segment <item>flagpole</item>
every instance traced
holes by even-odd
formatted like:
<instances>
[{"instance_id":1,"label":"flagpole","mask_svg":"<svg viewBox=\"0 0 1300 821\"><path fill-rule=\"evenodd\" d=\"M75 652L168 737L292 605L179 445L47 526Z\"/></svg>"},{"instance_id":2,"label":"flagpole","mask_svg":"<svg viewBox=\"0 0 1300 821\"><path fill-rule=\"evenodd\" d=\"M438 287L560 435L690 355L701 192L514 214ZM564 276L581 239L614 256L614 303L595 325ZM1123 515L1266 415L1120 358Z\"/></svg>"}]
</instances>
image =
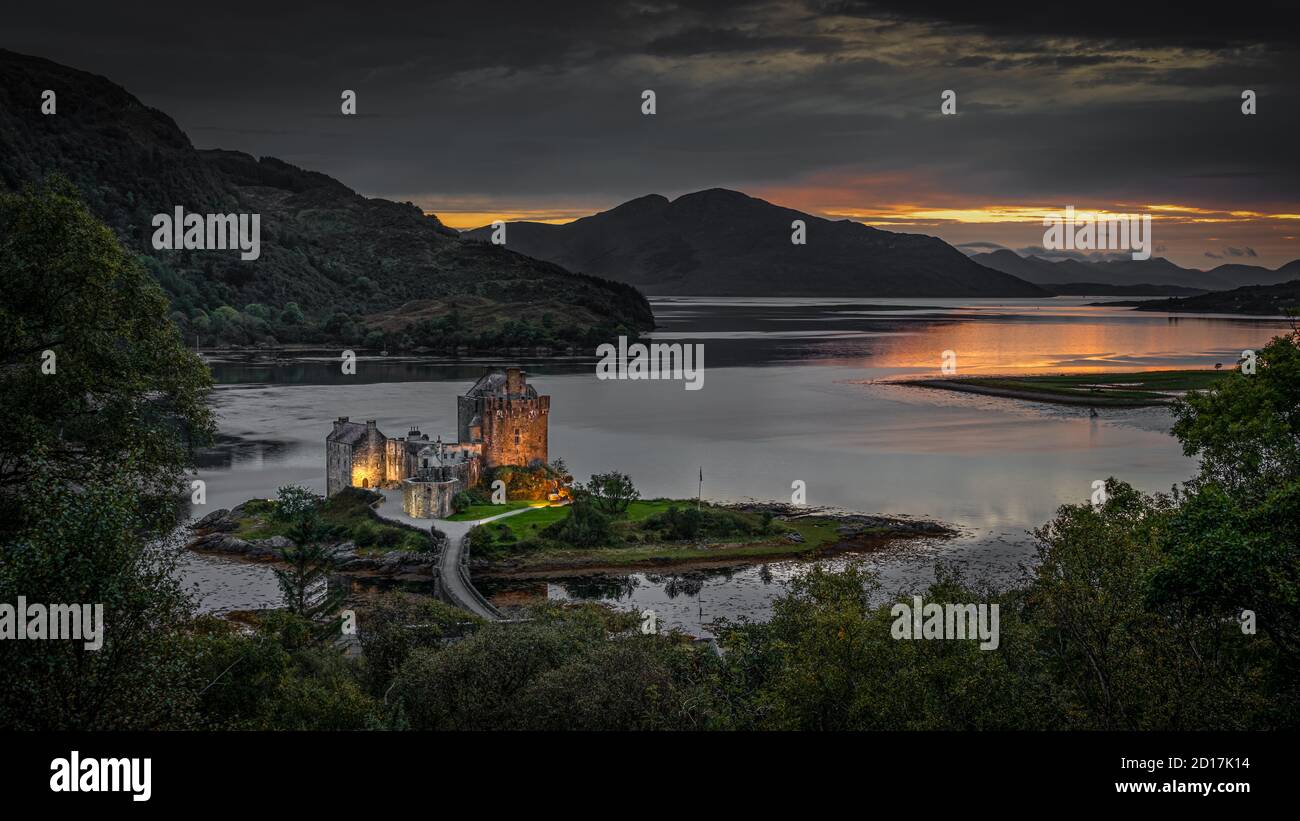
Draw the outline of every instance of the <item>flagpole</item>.
<instances>
[{"instance_id":1,"label":"flagpole","mask_svg":"<svg viewBox=\"0 0 1300 821\"><path fill-rule=\"evenodd\" d=\"M703 474L702 473L702 465L699 474L699 487L697 493L697 509L698 511L701 507Z\"/></svg>"}]
</instances>

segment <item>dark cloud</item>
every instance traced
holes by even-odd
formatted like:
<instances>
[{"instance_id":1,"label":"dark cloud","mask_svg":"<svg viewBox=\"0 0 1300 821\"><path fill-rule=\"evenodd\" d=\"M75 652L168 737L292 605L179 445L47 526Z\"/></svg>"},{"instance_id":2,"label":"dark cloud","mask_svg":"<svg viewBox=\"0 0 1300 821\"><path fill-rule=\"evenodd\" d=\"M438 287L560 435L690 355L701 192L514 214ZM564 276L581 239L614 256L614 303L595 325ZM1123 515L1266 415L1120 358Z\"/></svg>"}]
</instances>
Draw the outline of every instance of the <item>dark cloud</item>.
<instances>
[{"instance_id":1,"label":"dark cloud","mask_svg":"<svg viewBox=\"0 0 1300 821\"><path fill-rule=\"evenodd\" d=\"M1215 49L1264 43L1293 46L1297 10L1289 3L1260 3L1238 9L1224 8L1210 14L1183 3L1158 0L1107 6L1082 6L1070 3L1014 2L980 3L957 0L828 0L817 5L823 12L966 27L998 35L1014 34L1056 38L1069 37L1130 44L1143 49L1174 45L1188 48Z\"/></svg>"},{"instance_id":2,"label":"dark cloud","mask_svg":"<svg viewBox=\"0 0 1300 821\"><path fill-rule=\"evenodd\" d=\"M1300 131L1300 56L1272 12L1251 10L1208 17L1131 3L1117 10L1046 3L1028 14L987 4L762 2L705 0L360 4L354 2L70 5L52 0L5 9L5 46L108 76L177 120L197 144L275 156L336 176L363 193L415 200L427 208L602 208L650 192L676 194L717 185L774 190L813 186L856 188L857 206L908 201L934 205L1017 202L1056 208L1093 202L1145 204L1190 202L1252 209L1258 202L1294 203L1300 179L1294 134ZM1246 87L1259 92L1259 116L1241 116L1239 94ZM359 117L338 115L339 92L357 90ZM939 116L939 91L957 90L958 117ZM658 115L640 116L640 93L650 87L658 93Z\"/></svg>"},{"instance_id":3,"label":"dark cloud","mask_svg":"<svg viewBox=\"0 0 1300 821\"><path fill-rule=\"evenodd\" d=\"M756 34L735 29L710 27L699 27L680 31L653 39L643 47L646 53L657 55L678 56L746 52L767 52L791 50L805 52L819 52L828 53L837 50L839 39L825 36L809 36Z\"/></svg>"}]
</instances>

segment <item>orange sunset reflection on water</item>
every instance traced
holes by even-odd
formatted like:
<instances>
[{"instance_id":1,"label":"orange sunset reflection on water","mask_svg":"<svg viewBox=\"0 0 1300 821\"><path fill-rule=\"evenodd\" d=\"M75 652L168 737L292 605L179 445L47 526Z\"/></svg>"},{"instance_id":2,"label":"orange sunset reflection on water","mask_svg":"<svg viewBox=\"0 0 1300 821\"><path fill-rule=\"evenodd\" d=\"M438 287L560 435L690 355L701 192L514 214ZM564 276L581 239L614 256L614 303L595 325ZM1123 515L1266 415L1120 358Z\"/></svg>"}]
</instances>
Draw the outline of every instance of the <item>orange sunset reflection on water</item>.
<instances>
[{"instance_id":1,"label":"orange sunset reflection on water","mask_svg":"<svg viewBox=\"0 0 1300 821\"><path fill-rule=\"evenodd\" d=\"M1085 306L1028 308L1019 306L1002 316L999 308L982 307L958 312L950 322L917 323L912 332L880 338L869 363L873 367L939 373L944 350L954 351L960 374L1100 373L1234 365L1243 350L1260 348L1270 337L1288 330L1285 320L1179 316L1117 308Z\"/></svg>"}]
</instances>

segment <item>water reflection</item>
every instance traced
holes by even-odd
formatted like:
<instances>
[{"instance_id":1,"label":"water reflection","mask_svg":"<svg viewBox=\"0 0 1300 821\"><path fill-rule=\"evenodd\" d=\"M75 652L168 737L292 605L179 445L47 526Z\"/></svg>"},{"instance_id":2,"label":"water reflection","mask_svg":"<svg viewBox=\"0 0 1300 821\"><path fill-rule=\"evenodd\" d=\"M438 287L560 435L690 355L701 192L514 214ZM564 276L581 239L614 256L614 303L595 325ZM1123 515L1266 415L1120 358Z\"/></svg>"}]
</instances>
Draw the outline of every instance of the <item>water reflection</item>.
<instances>
[{"instance_id":1,"label":"water reflection","mask_svg":"<svg viewBox=\"0 0 1300 821\"><path fill-rule=\"evenodd\" d=\"M705 344L705 389L687 392L679 382L599 382L591 361L522 361L540 391L552 395L550 449L580 477L614 468L631 474L643 496L694 497L702 467L705 498L722 501L789 498L791 481L805 480L810 503L872 513L906 514L945 520L965 529L961 538L862 557L893 587L925 584L937 557L960 562L972 572L1007 582L1033 553L1026 532L1049 518L1060 504L1087 500L1094 479L1116 476L1149 491L1164 490L1190 476L1194 468L1168 433L1169 417L1164 409L1102 410L1092 419L1085 408L1048 406L886 384L903 375L937 372L941 351L955 350L962 373L1095 371L1210 366L1228 362L1286 329L1285 321L1253 318L1188 317L1087 306L1083 300L778 300L673 298L655 301L659 338ZM274 495L278 486L294 482L323 491L324 437L335 417L374 418L390 434L414 425L432 434L453 435L456 399L489 361L361 359L356 377L343 377L337 361L324 354L309 362L213 362L221 441L201 462L209 503L194 514ZM489 584L493 597L515 602L534 597L605 600L626 607L655 609L661 621L695 630L717 615L763 617L792 574L803 571L800 562L775 562L728 572L644 573ZM202 562L195 570L209 607L241 606L267 600L267 584L252 570L234 570L228 578Z\"/></svg>"}]
</instances>

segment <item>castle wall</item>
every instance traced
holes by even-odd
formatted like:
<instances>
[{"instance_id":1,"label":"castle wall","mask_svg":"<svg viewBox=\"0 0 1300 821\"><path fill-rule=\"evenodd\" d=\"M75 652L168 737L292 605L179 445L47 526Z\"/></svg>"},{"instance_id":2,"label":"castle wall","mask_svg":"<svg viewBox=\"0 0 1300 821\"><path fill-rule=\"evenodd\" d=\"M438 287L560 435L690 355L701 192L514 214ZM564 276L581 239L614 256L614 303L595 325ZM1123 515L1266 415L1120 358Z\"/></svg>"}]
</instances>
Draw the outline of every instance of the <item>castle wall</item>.
<instances>
[{"instance_id":1,"label":"castle wall","mask_svg":"<svg viewBox=\"0 0 1300 821\"><path fill-rule=\"evenodd\" d=\"M406 441L399 439L388 439L385 444L384 480L387 485L395 486L416 473L417 465L417 449L422 443L416 443L414 447Z\"/></svg>"},{"instance_id":2,"label":"castle wall","mask_svg":"<svg viewBox=\"0 0 1300 821\"><path fill-rule=\"evenodd\" d=\"M357 487L368 488L374 488L382 485L385 473L385 446L372 447L367 443L361 447L353 450L352 457L350 484Z\"/></svg>"},{"instance_id":3,"label":"castle wall","mask_svg":"<svg viewBox=\"0 0 1300 821\"><path fill-rule=\"evenodd\" d=\"M444 465L460 478L465 487L472 487L477 485L481 478L482 456L482 445L478 443L465 443L445 443L443 447Z\"/></svg>"},{"instance_id":4,"label":"castle wall","mask_svg":"<svg viewBox=\"0 0 1300 821\"><path fill-rule=\"evenodd\" d=\"M464 443L473 442L474 438L471 434L470 423L476 412L477 401L473 398L466 396L458 396L457 401L457 441Z\"/></svg>"},{"instance_id":5,"label":"castle wall","mask_svg":"<svg viewBox=\"0 0 1300 821\"><path fill-rule=\"evenodd\" d=\"M523 466L548 463L548 437L549 395L529 399L501 399L488 397L483 400L483 452L485 466L518 465Z\"/></svg>"},{"instance_id":6,"label":"castle wall","mask_svg":"<svg viewBox=\"0 0 1300 821\"><path fill-rule=\"evenodd\" d=\"M445 518L454 512L452 504L453 497L462 487L461 481L455 480L432 482L424 482L413 480L402 482L404 511L413 518Z\"/></svg>"},{"instance_id":7,"label":"castle wall","mask_svg":"<svg viewBox=\"0 0 1300 821\"><path fill-rule=\"evenodd\" d=\"M327 441L326 495L331 497L346 487L350 486L352 473L352 448L348 444Z\"/></svg>"}]
</instances>

